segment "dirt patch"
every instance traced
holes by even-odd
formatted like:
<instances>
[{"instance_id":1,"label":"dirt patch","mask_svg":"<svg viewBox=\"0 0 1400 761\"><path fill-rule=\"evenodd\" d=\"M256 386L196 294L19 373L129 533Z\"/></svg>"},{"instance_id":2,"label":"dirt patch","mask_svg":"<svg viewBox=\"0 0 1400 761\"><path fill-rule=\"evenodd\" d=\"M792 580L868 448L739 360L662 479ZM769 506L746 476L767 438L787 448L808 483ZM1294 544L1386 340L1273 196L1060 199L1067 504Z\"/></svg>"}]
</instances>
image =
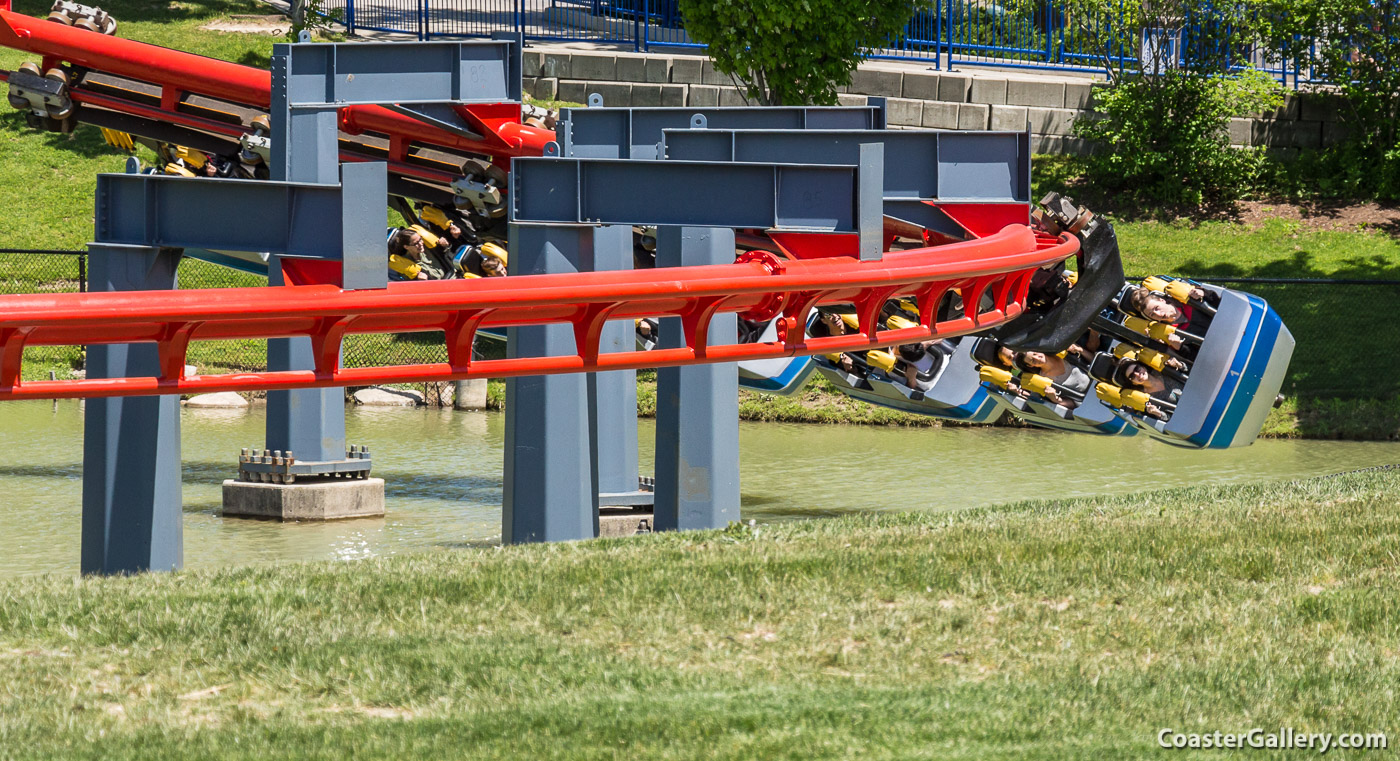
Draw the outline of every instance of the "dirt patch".
<instances>
[{"instance_id":1,"label":"dirt patch","mask_svg":"<svg viewBox=\"0 0 1400 761\"><path fill-rule=\"evenodd\" d=\"M1077 200L1118 219L1129 221L1189 222L1218 221L1242 224L1256 229L1269 219L1295 220L1307 231L1329 231L1350 232L1372 230L1400 238L1400 205L1374 203L1300 202L1284 200L1252 200L1212 206L1184 208L1162 207L1118 206L1111 199L1104 198L1097 204L1090 200L1095 197L1092 192L1084 192Z\"/></svg>"},{"instance_id":2,"label":"dirt patch","mask_svg":"<svg viewBox=\"0 0 1400 761\"><path fill-rule=\"evenodd\" d=\"M280 37L285 36L290 25L289 19L281 15L233 15L226 18L218 19L199 28L206 30L222 32L248 34L256 34Z\"/></svg>"},{"instance_id":3,"label":"dirt patch","mask_svg":"<svg viewBox=\"0 0 1400 761\"><path fill-rule=\"evenodd\" d=\"M1218 221L1237 223L1256 229L1269 219L1286 219L1298 221L1305 230L1352 232L1362 230L1375 230L1400 238L1400 205L1371 202L1275 199L1238 201L1200 206L1144 203L1096 188L1082 176L1064 180L1062 190L1079 202L1098 212L1123 221L1193 222Z\"/></svg>"},{"instance_id":4,"label":"dirt patch","mask_svg":"<svg viewBox=\"0 0 1400 761\"><path fill-rule=\"evenodd\" d=\"M1400 206L1373 203L1348 204L1271 202L1265 201L1245 201L1238 204L1237 220L1252 227L1257 227L1268 219L1287 219L1299 221L1308 229L1336 231L1380 230L1392 235L1400 235Z\"/></svg>"}]
</instances>

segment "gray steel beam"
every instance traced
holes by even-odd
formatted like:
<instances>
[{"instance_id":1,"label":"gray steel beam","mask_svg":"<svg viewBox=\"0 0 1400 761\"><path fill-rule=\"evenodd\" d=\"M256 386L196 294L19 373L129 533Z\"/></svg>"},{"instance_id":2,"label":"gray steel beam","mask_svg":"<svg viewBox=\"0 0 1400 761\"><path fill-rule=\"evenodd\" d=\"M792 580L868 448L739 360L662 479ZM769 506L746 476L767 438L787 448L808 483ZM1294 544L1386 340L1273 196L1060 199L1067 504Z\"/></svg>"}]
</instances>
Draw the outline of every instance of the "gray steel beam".
<instances>
[{"instance_id":1,"label":"gray steel beam","mask_svg":"<svg viewBox=\"0 0 1400 761\"><path fill-rule=\"evenodd\" d=\"M696 108L692 107L563 109L556 130L562 156L582 158L659 159L663 130L701 127L724 129L807 130L811 129L880 130L886 126L883 99L873 105L856 107L778 107Z\"/></svg>"},{"instance_id":2,"label":"gray steel beam","mask_svg":"<svg viewBox=\"0 0 1400 761\"><path fill-rule=\"evenodd\" d=\"M274 45L274 56L289 54L293 57L286 84L292 108L315 107L324 104L339 105L496 103L521 100L520 50L512 40L483 40L466 42L327 43Z\"/></svg>"},{"instance_id":3,"label":"gray steel beam","mask_svg":"<svg viewBox=\"0 0 1400 761\"><path fill-rule=\"evenodd\" d=\"M314 183L324 187L336 182L339 167L338 112L334 105L319 100L333 100L341 80L354 81L353 71L341 72L334 49L320 51L310 44L275 45L272 60L272 106L270 116L274 140L269 172L274 181ZM346 450L343 393L336 388L269 391L265 433L265 448L295 452L301 459L328 462L342 459ZM269 371L315 369L315 359L311 341L305 337L271 339L267 342ZM344 261L340 284L344 287L386 288L387 278L382 253L372 258L379 263L378 273L368 272L370 263ZM265 249L273 254L268 262L269 286L284 285L281 255L293 252ZM290 223L280 231L289 238L303 230L313 234L330 227L326 218L320 225ZM342 240L322 235L338 248L344 245L344 222L349 218L344 207L338 219ZM384 195L379 195L376 219L384 217ZM387 52L382 45L370 47L370 56L380 56ZM287 215L301 210L296 206L287 206ZM353 277L368 275L370 279L357 283ZM349 250L363 258L364 252L358 248ZM355 209L362 213L365 203L356 203Z\"/></svg>"},{"instance_id":4,"label":"gray steel beam","mask_svg":"<svg viewBox=\"0 0 1400 761\"><path fill-rule=\"evenodd\" d=\"M858 232L858 203L871 203L879 210L878 183L861 182L857 166L794 165L552 158L517 158L512 162L511 222L530 224L606 224L751 228L827 232Z\"/></svg>"},{"instance_id":5,"label":"gray steel beam","mask_svg":"<svg viewBox=\"0 0 1400 761\"><path fill-rule=\"evenodd\" d=\"M346 250L363 257L372 257L377 271L383 270L383 222L387 183L386 166L380 163L346 165L346 185L179 177L166 175L102 174L97 178L96 233L102 243L259 252L310 258L340 260Z\"/></svg>"},{"instance_id":6,"label":"gray steel beam","mask_svg":"<svg viewBox=\"0 0 1400 761\"><path fill-rule=\"evenodd\" d=\"M293 389L268 391L265 427L265 449L294 452L299 461L334 462L346 459L345 392L340 388ZM267 339L268 367L270 371L314 369L316 359L311 340L307 337ZM269 262L269 286L286 285L279 256L274 255Z\"/></svg>"},{"instance_id":7,"label":"gray steel beam","mask_svg":"<svg viewBox=\"0 0 1400 761\"><path fill-rule=\"evenodd\" d=\"M81 550L80 569L83 574L118 574L181 568L183 560L179 401L177 396L88 399L86 403L84 427ZM180 252L158 248L91 243L89 247L90 261L89 288L93 291L174 290ZM87 369L88 378L109 378L159 376L161 372L156 345L148 344L94 345L88 348Z\"/></svg>"},{"instance_id":8,"label":"gray steel beam","mask_svg":"<svg viewBox=\"0 0 1400 761\"><path fill-rule=\"evenodd\" d=\"M878 142L884 146L884 199L895 199L1026 203L1030 202L1029 160L1029 132L957 132L926 130L792 130L665 129L663 150L666 159L688 161L725 161L794 164L858 164L860 146Z\"/></svg>"},{"instance_id":9,"label":"gray steel beam","mask_svg":"<svg viewBox=\"0 0 1400 761\"><path fill-rule=\"evenodd\" d=\"M506 419L502 540L507 543L579 540L598 536L596 472L594 466L587 377L583 374L514 377L506 381ZM593 231L586 227L509 226L509 275L579 272L591 269ZM567 355L577 351L572 325L550 325L507 328L507 357Z\"/></svg>"},{"instance_id":10,"label":"gray steel beam","mask_svg":"<svg viewBox=\"0 0 1400 761\"><path fill-rule=\"evenodd\" d=\"M388 189L387 164L378 162L364 163L347 163L340 166L339 181L342 189L340 211L340 258L342 262L342 287L349 289L371 289L387 287L387 252L385 240L385 212Z\"/></svg>"},{"instance_id":11,"label":"gray steel beam","mask_svg":"<svg viewBox=\"0 0 1400 761\"><path fill-rule=\"evenodd\" d=\"M735 363L658 368L654 525L657 530L719 529L740 518L738 415L738 371ZM728 263L734 261L734 230L725 228L662 227L658 230L657 267L691 266ZM709 326L708 345L733 344L737 334L737 317L733 314L717 315ZM661 345L668 348L684 346L683 328L679 317L661 319Z\"/></svg>"}]
</instances>

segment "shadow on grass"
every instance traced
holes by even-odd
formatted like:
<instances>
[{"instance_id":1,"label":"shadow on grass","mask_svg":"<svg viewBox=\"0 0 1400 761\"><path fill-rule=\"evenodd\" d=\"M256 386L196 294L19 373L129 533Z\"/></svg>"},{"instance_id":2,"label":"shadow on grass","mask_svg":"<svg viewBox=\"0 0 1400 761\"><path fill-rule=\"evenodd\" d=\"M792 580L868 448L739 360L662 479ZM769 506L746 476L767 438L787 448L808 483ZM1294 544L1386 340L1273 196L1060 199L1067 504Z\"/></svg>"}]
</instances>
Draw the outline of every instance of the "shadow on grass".
<instances>
[{"instance_id":1,"label":"shadow on grass","mask_svg":"<svg viewBox=\"0 0 1400 761\"><path fill-rule=\"evenodd\" d=\"M1375 349L1400 345L1400 330L1393 318L1400 305L1400 287L1388 285L1253 284L1236 286L1264 299L1277 311L1298 343L1283 390L1286 395L1314 399L1384 399L1400 397L1400 363L1390 351ZM1350 276L1361 276L1363 271L1354 271ZM1323 416L1331 420L1334 410ZM1297 270L1284 273L1293 277ZM1372 269L1363 270L1373 277Z\"/></svg>"},{"instance_id":2,"label":"shadow on grass","mask_svg":"<svg viewBox=\"0 0 1400 761\"><path fill-rule=\"evenodd\" d=\"M1304 438L1379 441L1400 441L1400 402L1393 398L1383 399L1314 399L1304 398L1296 400L1296 434Z\"/></svg>"},{"instance_id":3,"label":"shadow on grass","mask_svg":"<svg viewBox=\"0 0 1400 761\"><path fill-rule=\"evenodd\" d=\"M1325 269L1317 265L1315 256L1309 251L1301 250L1293 253L1290 258L1271 261L1257 267L1243 267L1236 263L1208 259L1210 252L1202 252L1202 256L1181 259L1175 270L1195 278L1207 280L1211 277L1256 277L1260 278L1323 279L1400 280L1400 261L1381 255L1343 259L1339 266L1333 259Z\"/></svg>"},{"instance_id":4,"label":"shadow on grass","mask_svg":"<svg viewBox=\"0 0 1400 761\"><path fill-rule=\"evenodd\" d=\"M1103 214L1112 215L1115 219L1128 222L1171 222L1179 220L1241 222L1243 209L1235 202L1201 205L1172 204L1146 201L1092 182L1088 176L1088 163L1084 157L1066 155L1036 156L1032 172L1033 199L1038 201L1046 192L1055 191L1068 194L1078 203Z\"/></svg>"},{"instance_id":5,"label":"shadow on grass","mask_svg":"<svg viewBox=\"0 0 1400 761\"><path fill-rule=\"evenodd\" d=\"M235 62L246 66L262 69L270 69L270 55L254 50L244 52Z\"/></svg>"},{"instance_id":6,"label":"shadow on grass","mask_svg":"<svg viewBox=\"0 0 1400 761\"><path fill-rule=\"evenodd\" d=\"M172 23L222 16L235 13L270 12L274 9L245 0L126 0L108 10L119 22ZM45 0L14 0L13 11L40 18L47 16L53 3Z\"/></svg>"},{"instance_id":7,"label":"shadow on grass","mask_svg":"<svg viewBox=\"0 0 1400 761\"><path fill-rule=\"evenodd\" d=\"M125 153L106 144L97 128L86 125L79 126L74 132L66 134L31 128L26 122L24 115L18 111L8 110L0 114L0 129L18 134L26 133L38 135L46 147L88 159L111 157L114 163L111 171L121 171L120 159Z\"/></svg>"}]
</instances>

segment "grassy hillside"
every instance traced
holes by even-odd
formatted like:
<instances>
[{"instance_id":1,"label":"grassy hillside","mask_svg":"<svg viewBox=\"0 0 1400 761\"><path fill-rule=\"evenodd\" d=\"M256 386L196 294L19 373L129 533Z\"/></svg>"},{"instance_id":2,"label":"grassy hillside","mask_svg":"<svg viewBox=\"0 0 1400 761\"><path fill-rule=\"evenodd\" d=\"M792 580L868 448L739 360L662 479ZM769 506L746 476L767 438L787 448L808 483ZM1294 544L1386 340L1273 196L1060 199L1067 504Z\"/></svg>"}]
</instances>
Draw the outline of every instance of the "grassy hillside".
<instances>
[{"instance_id":1,"label":"grassy hillside","mask_svg":"<svg viewBox=\"0 0 1400 761\"><path fill-rule=\"evenodd\" d=\"M1159 728L1206 732L1287 726L1309 731L1388 731L1395 737L1396 684L1400 682L1400 592L1394 548L1400 539L1400 472L1390 470L1303 481L1016 505L968 513L827 520L630 540L453 551L383 560L108 579L34 578L0 583L0 759L474 758L531 759L1116 758L1150 755Z\"/></svg>"}]
</instances>

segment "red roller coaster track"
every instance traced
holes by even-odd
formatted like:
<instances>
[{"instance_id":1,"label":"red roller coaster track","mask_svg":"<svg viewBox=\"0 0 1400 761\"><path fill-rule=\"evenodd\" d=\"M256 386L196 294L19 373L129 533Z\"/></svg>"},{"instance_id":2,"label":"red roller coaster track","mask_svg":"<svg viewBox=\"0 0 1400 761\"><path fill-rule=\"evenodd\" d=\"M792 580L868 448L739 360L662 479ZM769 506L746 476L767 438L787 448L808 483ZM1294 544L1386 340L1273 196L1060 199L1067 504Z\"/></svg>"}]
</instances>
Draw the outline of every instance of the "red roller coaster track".
<instances>
[{"instance_id":1,"label":"red roller coaster track","mask_svg":"<svg viewBox=\"0 0 1400 761\"><path fill-rule=\"evenodd\" d=\"M45 70L62 62L105 73L161 86L161 111L167 115L178 114L177 108L185 94L195 94L265 110L271 103L271 74L267 71L42 20L9 11L7 0L0 2L0 46L42 55ZM442 130L378 106L350 106L340 110L340 129L353 136L372 131L390 136L392 160L406 159L408 141L419 141L439 147L501 157L542 155L545 144L555 139L555 133L520 123L520 108L517 104L457 105L456 112L482 135L480 141ZM203 120L185 126L209 129Z\"/></svg>"},{"instance_id":2,"label":"red roller coaster track","mask_svg":"<svg viewBox=\"0 0 1400 761\"><path fill-rule=\"evenodd\" d=\"M381 291L346 291L326 285L188 291L21 295L0 297L0 400L123 396L455 380L722 362L872 348L985 330L1021 314L1033 270L1076 253L1078 238L1038 236L1025 226L1010 226L986 239L887 254L881 262L862 262L850 256L790 262L765 253L751 253L735 264L639 271L562 274L426 283L394 283ZM155 342L160 350L161 376L141 378L21 381L25 346L126 343ZM316 370L184 376L186 351L191 341L282 337L310 336L316 349ZM341 338L348 334L442 330L450 359L447 363L363 368L339 368ZM478 328L571 323L578 351L566 356L472 360L470 345ZM682 317L687 347L599 354L599 334L606 321L660 315ZM735 311L753 319L779 319L780 340L769 343L705 346L712 316ZM807 339L803 327L812 307L827 303L856 304L861 330L851 335ZM879 312L889 298L915 297L923 310L919 327L878 331ZM953 319L937 320L934 311L951 289L959 290L966 311Z\"/></svg>"}]
</instances>

